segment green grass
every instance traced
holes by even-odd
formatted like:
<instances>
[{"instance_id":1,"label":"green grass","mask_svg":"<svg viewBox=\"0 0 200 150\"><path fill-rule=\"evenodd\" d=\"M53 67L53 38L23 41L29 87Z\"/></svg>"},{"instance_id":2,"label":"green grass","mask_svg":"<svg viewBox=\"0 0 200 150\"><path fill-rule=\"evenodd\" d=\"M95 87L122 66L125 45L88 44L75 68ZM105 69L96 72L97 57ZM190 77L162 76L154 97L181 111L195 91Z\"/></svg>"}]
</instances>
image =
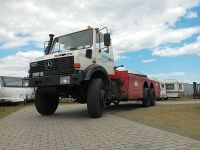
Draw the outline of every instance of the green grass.
<instances>
[{"instance_id":1,"label":"green grass","mask_svg":"<svg viewBox=\"0 0 200 150\"><path fill-rule=\"evenodd\" d=\"M185 97L177 98L168 98L167 101L195 101L199 99L193 99L193 97L191 96L183 96Z\"/></svg>"},{"instance_id":2,"label":"green grass","mask_svg":"<svg viewBox=\"0 0 200 150\"><path fill-rule=\"evenodd\" d=\"M133 105L132 106L131 108L129 105L128 109L125 109L126 105L124 106L120 106L118 107L122 107L122 111L118 110L119 111L112 111L111 113L115 115L129 119L135 121L151 126L164 130L175 133L192 138L199 140L200 140L200 104L189 104L185 105L159 105L152 107L144 108Z\"/></svg>"}]
</instances>

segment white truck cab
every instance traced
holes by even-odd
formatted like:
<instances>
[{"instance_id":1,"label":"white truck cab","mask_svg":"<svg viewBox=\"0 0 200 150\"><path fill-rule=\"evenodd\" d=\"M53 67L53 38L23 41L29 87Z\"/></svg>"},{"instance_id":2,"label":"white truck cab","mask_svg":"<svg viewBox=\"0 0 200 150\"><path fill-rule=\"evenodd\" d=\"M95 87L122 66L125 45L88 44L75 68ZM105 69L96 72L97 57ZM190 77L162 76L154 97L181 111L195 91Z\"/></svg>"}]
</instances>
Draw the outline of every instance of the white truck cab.
<instances>
[{"instance_id":1,"label":"white truck cab","mask_svg":"<svg viewBox=\"0 0 200 150\"><path fill-rule=\"evenodd\" d=\"M34 65L39 61L49 60L53 59L69 57L73 56L74 58L74 67L78 70L84 70L89 66L94 64L99 65L104 67L108 74L114 74L114 60L112 46L104 46L104 34L100 32L100 30L96 28L91 28L77 32L65 35L58 37L56 37L52 43L51 49L50 49L48 54L38 58L29 65ZM50 70L51 68L50 69L51 62L48 62L45 67ZM40 73L39 72L35 72L35 76L39 75ZM50 38L53 37L53 35L50 35Z\"/></svg>"}]
</instances>

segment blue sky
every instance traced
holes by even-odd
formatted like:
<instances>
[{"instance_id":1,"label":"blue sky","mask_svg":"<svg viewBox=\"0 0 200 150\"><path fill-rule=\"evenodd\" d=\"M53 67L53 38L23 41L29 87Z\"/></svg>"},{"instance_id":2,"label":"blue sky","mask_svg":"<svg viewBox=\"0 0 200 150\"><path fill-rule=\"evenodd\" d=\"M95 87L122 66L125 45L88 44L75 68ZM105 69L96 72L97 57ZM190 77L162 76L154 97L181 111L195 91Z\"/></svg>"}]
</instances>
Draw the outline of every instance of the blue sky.
<instances>
[{"instance_id":1,"label":"blue sky","mask_svg":"<svg viewBox=\"0 0 200 150\"><path fill-rule=\"evenodd\" d=\"M28 65L30 61L39 56L43 55L43 42L48 40L48 34L53 33L57 36L84 29L89 25L101 28L107 25L112 33L112 40L115 53L115 65L119 65L123 64L129 71L138 71L153 77L160 79L177 79L177 80L190 83L194 81L200 82L200 72L199 68L200 60L200 0L170 0L153 2L148 0L144 1L128 0L121 1L111 0L107 0L106 3L100 3L96 0L88 1L75 0L72 2L63 0L59 0L54 2L47 0L43 1L35 0L23 0L19 1L15 0L11 1L10 0L0 3L1 8L0 11L0 75L18 75L23 76L27 75Z\"/></svg>"},{"instance_id":2,"label":"blue sky","mask_svg":"<svg viewBox=\"0 0 200 150\"><path fill-rule=\"evenodd\" d=\"M116 65L120 65L123 64L129 70L133 70L141 72L150 75L154 77L162 78L163 77L158 75L160 74L164 74L164 75L163 79L167 78L165 77L171 78L175 78L178 80L191 83L191 81L200 81L200 56L196 54L183 55L171 57L167 57L153 56L152 53L151 49L142 49L142 50L135 52L130 52L124 53L125 58L120 59L115 62ZM180 21L179 19L175 24L177 29L180 28L185 28L197 26L200 26L200 6L195 7L189 10L197 14L197 17L193 18L180 17ZM181 47L186 44L190 44L194 42L195 42L197 37L200 36L200 32L195 33L195 34L179 43L173 44L168 44L164 46L175 47ZM153 60L152 62L146 63L142 62L141 59L144 60ZM172 75L167 76L167 74L171 74L169 73L179 73L178 74Z\"/></svg>"}]
</instances>

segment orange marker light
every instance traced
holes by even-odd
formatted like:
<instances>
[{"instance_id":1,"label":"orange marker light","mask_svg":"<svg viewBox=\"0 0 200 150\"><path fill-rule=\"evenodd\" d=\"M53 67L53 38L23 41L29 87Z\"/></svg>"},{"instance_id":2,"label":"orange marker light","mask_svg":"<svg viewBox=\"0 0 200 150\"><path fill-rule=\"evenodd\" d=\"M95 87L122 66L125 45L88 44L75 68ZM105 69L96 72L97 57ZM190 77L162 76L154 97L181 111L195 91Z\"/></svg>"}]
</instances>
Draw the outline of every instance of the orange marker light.
<instances>
[{"instance_id":1,"label":"orange marker light","mask_svg":"<svg viewBox=\"0 0 200 150\"><path fill-rule=\"evenodd\" d=\"M80 63L75 63L74 66L74 68L81 68L81 67Z\"/></svg>"},{"instance_id":2,"label":"orange marker light","mask_svg":"<svg viewBox=\"0 0 200 150\"><path fill-rule=\"evenodd\" d=\"M91 29L91 26L89 25L88 24L87 29Z\"/></svg>"}]
</instances>

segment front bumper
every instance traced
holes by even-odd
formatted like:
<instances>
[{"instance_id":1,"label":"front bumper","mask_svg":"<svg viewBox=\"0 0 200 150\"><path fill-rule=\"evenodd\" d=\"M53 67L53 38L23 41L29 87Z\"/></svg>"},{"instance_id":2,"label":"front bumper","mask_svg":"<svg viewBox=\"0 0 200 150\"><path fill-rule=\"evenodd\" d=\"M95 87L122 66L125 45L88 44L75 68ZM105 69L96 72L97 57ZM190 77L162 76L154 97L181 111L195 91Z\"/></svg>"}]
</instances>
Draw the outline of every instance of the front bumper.
<instances>
[{"instance_id":1,"label":"front bumper","mask_svg":"<svg viewBox=\"0 0 200 150\"><path fill-rule=\"evenodd\" d=\"M71 74L69 75L62 76L58 75L50 76L37 77L33 77L25 79L24 78L24 82L26 80L28 80L28 86L30 87L34 87L49 86L54 86L67 85L76 84L83 80L83 78L82 74ZM60 80L62 77L66 77L66 76L70 77L70 79L69 83L63 84L61 84Z\"/></svg>"}]
</instances>

